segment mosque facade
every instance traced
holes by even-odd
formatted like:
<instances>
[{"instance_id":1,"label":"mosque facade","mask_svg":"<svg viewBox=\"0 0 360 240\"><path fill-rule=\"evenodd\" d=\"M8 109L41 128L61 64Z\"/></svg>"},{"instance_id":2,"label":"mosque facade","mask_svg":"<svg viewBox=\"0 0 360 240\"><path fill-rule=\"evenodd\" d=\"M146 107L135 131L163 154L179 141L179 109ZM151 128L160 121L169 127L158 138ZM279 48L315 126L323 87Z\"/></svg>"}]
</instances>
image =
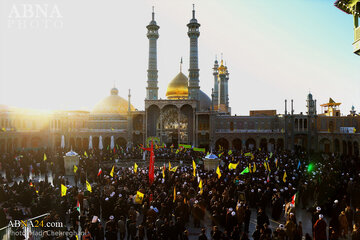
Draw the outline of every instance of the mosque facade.
<instances>
[{"instance_id":1,"label":"mosque facade","mask_svg":"<svg viewBox=\"0 0 360 240\"><path fill-rule=\"evenodd\" d=\"M92 148L97 149L101 142L105 150L110 147L112 138L116 147L133 147L141 144L146 145L151 140L160 145L177 148L181 144L189 145L209 150L218 148L242 150L260 149L268 152L288 150L334 153L359 156L360 133L355 130L360 128L360 118L353 107L347 116L342 116L338 107L341 105L330 98L328 103L320 105L323 109L318 114L316 101L310 92L306 99L307 112L296 114L293 109L293 100L289 103L285 100L284 113L279 114L274 110L253 111L247 116L240 116L232 115L229 103L229 94L228 90L230 78L229 71L221 58L220 64L216 59L212 68L213 74L213 88L210 96L201 90L198 60L198 39L200 35L200 24L197 19L193 8L191 21L187 24L189 41L189 71L182 70L182 60L179 72L169 84L166 93L166 99L160 99L158 95L157 43L159 36L159 26L155 20L155 15L153 11L151 22L146 26L149 45L145 107L143 111L139 111L132 106L130 89L127 100L118 95L118 91L115 87L111 89L110 94L96 105L91 112L83 111L58 111L45 115L40 113L12 108L0 104L0 153L20 150L45 148L58 149L62 147L82 151ZM291 106L288 111L287 105Z\"/></svg>"}]
</instances>

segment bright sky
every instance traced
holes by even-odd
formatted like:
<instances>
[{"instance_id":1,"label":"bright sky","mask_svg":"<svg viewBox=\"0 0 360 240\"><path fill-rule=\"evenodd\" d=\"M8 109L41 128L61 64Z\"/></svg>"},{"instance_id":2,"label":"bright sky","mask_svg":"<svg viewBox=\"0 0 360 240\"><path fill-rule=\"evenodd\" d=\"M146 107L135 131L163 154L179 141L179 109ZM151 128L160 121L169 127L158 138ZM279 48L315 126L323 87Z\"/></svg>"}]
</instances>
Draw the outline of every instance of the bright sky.
<instances>
[{"instance_id":1,"label":"bright sky","mask_svg":"<svg viewBox=\"0 0 360 240\"><path fill-rule=\"evenodd\" d=\"M178 72L180 57L184 57L184 69L188 69L189 45L186 25L191 17L192 3L196 4L196 17L201 25L199 43L200 84L203 91L210 95L213 84L212 69L215 55L223 54L230 72L229 95L233 114L246 115L253 109L275 109L282 113L284 109L284 99L294 99L295 112L306 112L306 97L310 89L319 104L328 101L329 97L342 103L341 108L346 115L353 104L360 111L360 57L352 53L353 31L353 18L333 6L334 0L260 0L256 1L234 0L143 0L129 1L109 0L105 1L95 0L2 0L0 5L1 23L0 36L1 42L0 73L0 103L21 108L91 110L98 101L109 95L114 82L122 97L127 98L128 88L132 90L132 104L143 111L147 76L148 42L146 35L146 26L151 19L151 6L155 4L156 20L160 27L158 45L159 95L164 99L167 85ZM48 16L32 17L29 8L39 6L43 8L48 5ZM31 28L30 24L40 24L40 27ZM53 25L60 22L64 26L60 28ZM48 28L42 26L46 20L49 24ZM28 11L24 13L24 3Z\"/></svg>"}]
</instances>

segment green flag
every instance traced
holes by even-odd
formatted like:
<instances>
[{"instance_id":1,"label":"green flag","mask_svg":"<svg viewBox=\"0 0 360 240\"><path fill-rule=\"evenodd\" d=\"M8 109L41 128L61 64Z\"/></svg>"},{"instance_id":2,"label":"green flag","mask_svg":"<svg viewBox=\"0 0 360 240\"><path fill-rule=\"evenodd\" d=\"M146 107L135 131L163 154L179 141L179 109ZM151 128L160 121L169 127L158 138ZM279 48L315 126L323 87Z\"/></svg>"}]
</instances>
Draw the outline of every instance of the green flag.
<instances>
[{"instance_id":1,"label":"green flag","mask_svg":"<svg viewBox=\"0 0 360 240\"><path fill-rule=\"evenodd\" d=\"M240 174L242 175L246 173L249 173L249 168L247 166Z\"/></svg>"}]
</instances>

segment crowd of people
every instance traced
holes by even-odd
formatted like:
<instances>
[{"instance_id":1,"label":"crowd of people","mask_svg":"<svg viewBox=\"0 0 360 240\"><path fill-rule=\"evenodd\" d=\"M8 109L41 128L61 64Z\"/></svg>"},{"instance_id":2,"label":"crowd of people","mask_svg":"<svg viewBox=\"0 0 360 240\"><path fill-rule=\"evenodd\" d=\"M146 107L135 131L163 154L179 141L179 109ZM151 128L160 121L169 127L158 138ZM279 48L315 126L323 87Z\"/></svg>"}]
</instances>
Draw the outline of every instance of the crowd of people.
<instances>
[{"instance_id":1,"label":"crowd of people","mask_svg":"<svg viewBox=\"0 0 360 240\"><path fill-rule=\"evenodd\" d=\"M252 239L256 240L273 239L337 239L349 237L355 240L360 239L360 161L356 157L328 155L308 155L302 152L277 152L271 153L259 150L251 151L230 151L221 149L214 153L221 159L219 167L209 171L204 170L204 158L206 153L185 149L178 151L168 148L155 149L155 176L153 184L149 183L148 167L144 164L136 169L135 162L140 163L144 155L141 148L113 151L89 151L81 154L81 158L74 177L65 176L63 152L53 152L47 151L7 153L0 156L0 172L5 175L0 180L0 228L7 225L11 219L26 219L50 212L45 221L64 222L61 230L77 233L81 230L80 236L73 236L68 239L147 239L151 240L182 239ZM298 211L308 212L311 217L298 221ZM311 220L311 231L304 231L302 224ZM62 185L67 187L66 195L61 194ZM131 167L124 167L123 162L131 162ZM91 193L87 187L86 181L91 184ZM41 239L53 239L45 234ZM63 236L55 239L67 239ZM52 181L47 181L50 174Z\"/></svg>"}]
</instances>

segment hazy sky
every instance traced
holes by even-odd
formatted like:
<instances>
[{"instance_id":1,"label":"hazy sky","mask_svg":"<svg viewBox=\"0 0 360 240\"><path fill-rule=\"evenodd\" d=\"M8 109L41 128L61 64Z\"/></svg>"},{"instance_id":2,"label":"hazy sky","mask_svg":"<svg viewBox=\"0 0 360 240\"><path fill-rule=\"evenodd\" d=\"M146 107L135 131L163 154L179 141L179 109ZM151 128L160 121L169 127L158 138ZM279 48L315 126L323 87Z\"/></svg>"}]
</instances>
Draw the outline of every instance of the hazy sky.
<instances>
[{"instance_id":1,"label":"hazy sky","mask_svg":"<svg viewBox=\"0 0 360 240\"><path fill-rule=\"evenodd\" d=\"M352 16L345 14L333 6L334 0L259 0L255 1L235 0L140 0L132 1L110 0L1 0L1 30L0 103L23 108L50 109L68 109L91 110L98 101L107 96L115 83L121 96L127 99L127 91L131 88L133 106L143 111L147 76L148 42L146 35L146 26L151 19L151 6L155 5L156 21L160 25L158 47L159 97L165 98L166 86L178 72L180 57L184 57L184 69L188 69L189 45L186 25L191 17L192 3L196 3L196 16L200 24L199 55L201 89L210 95L213 84L212 69L215 55L223 54L230 72L229 95L233 114L247 115L251 109L274 109L284 112L284 99L294 99L295 112L305 112L306 97L310 89L319 104L325 102L331 97L336 101L342 102L342 111L347 114L352 104L360 110L360 58L352 53L353 31ZM43 9L47 7L48 12L34 13L35 8Z\"/></svg>"}]
</instances>

